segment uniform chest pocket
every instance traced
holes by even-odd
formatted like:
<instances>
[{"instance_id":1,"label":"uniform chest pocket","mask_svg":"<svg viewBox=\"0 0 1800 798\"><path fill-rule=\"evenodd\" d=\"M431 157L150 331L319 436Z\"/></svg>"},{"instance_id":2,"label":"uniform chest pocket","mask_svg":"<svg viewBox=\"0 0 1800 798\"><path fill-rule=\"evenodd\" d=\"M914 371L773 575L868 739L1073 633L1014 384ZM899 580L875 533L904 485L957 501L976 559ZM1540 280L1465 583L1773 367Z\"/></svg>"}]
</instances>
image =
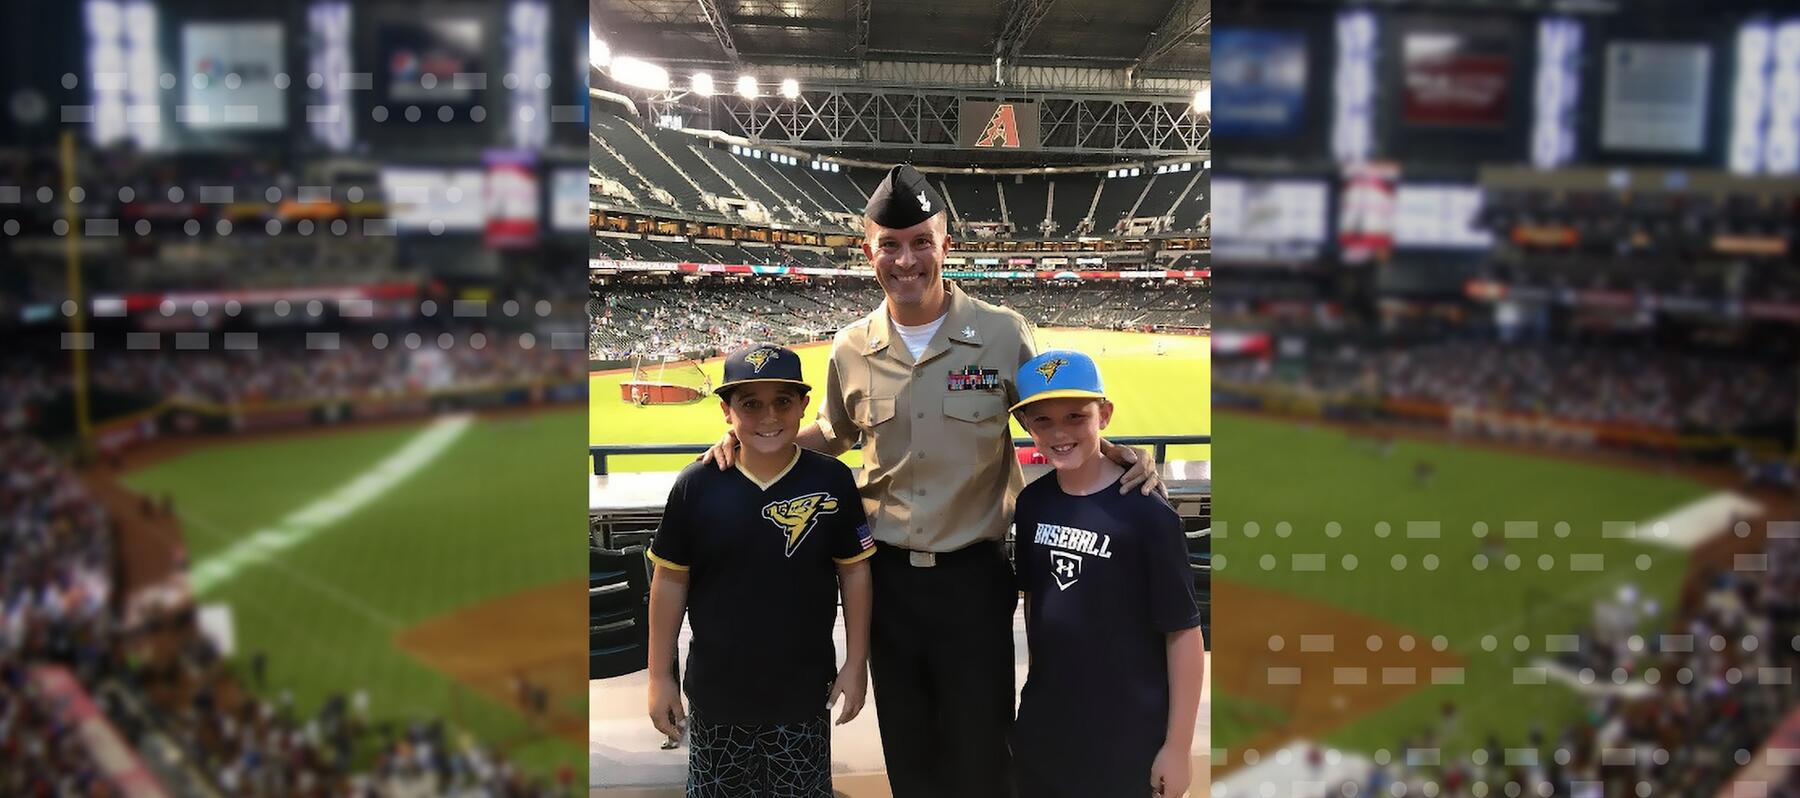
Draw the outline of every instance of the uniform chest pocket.
<instances>
[{"instance_id":1,"label":"uniform chest pocket","mask_svg":"<svg viewBox=\"0 0 1800 798\"><path fill-rule=\"evenodd\" d=\"M943 400L943 413L948 418L976 425L983 430L991 429L998 430L1005 428L1005 400L1003 396L982 392L972 392L964 394L945 396Z\"/></svg>"},{"instance_id":2,"label":"uniform chest pocket","mask_svg":"<svg viewBox=\"0 0 1800 798\"><path fill-rule=\"evenodd\" d=\"M894 419L895 414L895 397L864 397L856 403L854 410L854 418L859 427L870 428Z\"/></svg>"}]
</instances>

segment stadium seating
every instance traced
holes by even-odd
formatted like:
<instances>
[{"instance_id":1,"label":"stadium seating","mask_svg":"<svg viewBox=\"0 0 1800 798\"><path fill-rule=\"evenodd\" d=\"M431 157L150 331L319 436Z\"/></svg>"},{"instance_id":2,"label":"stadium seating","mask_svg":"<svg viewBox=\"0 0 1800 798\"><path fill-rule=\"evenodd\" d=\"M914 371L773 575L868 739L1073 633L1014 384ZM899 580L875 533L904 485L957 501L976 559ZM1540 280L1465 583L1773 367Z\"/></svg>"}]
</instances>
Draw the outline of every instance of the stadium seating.
<instances>
[{"instance_id":1,"label":"stadium seating","mask_svg":"<svg viewBox=\"0 0 1800 798\"><path fill-rule=\"evenodd\" d=\"M739 196L758 203L777 221L792 225L803 225L807 223L805 216L793 208L758 177L745 162L753 159L744 159L722 150L708 147L695 150L740 192Z\"/></svg>"},{"instance_id":2,"label":"stadium seating","mask_svg":"<svg viewBox=\"0 0 1800 798\"><path fill-rule=\"evenodd\" d=\"M661 128L652 128L647 131L660 152L669 158L680 171L702 191L718 197L739 196L737 189L703 158L694 149L710 146L703 139L688 134Z\"/></svg>"},{"instance_id":3,"label":"stadium seating","mask_svg":"<svg viewBox=\"0 0 1800 798\"><path fill-rule=\"evenodd\" d=\"M1042 238L1042 223L1046 220L1048 202L1049 182L1043 178L1021 175L1001 176L997 184L1003 193L1011 223L1012 238Z\"/></svg>"},{"instance_id":4,"label":"stadium seating","mask_svg":"<svg viewBox=\"0 0 1800 798\"><path fill-rule=\"evenodd\" d=\"M724 218L709 208L700 196L702 189L694 183L653 144L639 124L633 120L607 116L602 124L610 129L606 143L652 185L662 188L673 196L686 216L697 218Z\"/></svg>"},{"instance_id":5,"label":"stadium seating","mask_svg":"<svg viewBox=\"0 0 1800 798\"><path fill-rule=\"evenodd\" d=\"M943 175L940 186L950 204L956 220L966 224L976 222L1003 223L1002 207L994 177L986 175L951 175Z\"/></svg>"},{"instance_id":6,"label":"stadium seating","mask_svg":"<svg viewBox=\"0 0 1800 798\"><path fill-rule=\"evenodd\" d=\"M1055 224L1054 235L1062 237L1074 236L1081 227L1083 220L1087 219L1100 186L1101 178L1091 174L1056 175L1052 180L1053 203L1050 216Z\"/></svg>"},{"instance_id":7,"label":"stadium seating","mask_svg":"<svg viewBox=\"0 0 1800 798\"><path fill-rule=\"evenodd\" d=\"M1135 205L1144 192L1149 182L1146 178L1139 176L1111 178L1103 180L1099 197L1092 214L1093 230L1101 234L1111 234Z\"/></svg>"},{"instance_id":8,"label":"stadium seating","mask_svg":"<svg viewBox=\"0 0 1800 798\"><path fill-rule=\"evenodd\" d=\"M648 655L648 624L649 566L642 547L633 547L621 550L591 548L589 559L589 632L590 636L589 679L602 679L633 673L646 668Z\"/></svg>"},{"instance_id":9,"label":"stadium seating","mask_svg":"<svg viewBox=\"0 0 1800 798\"><path fill-rule=\"evenodd\" d=\"M684 285L667 283L633 284L627 292L597 288L590 302L589 357L600 360L622 360L637 355L660 355L723 351L754 341L771 340L791 342L821 339L870 312L883 298L877 282L864 278L798 284L783 282ZM1156 284L1147 292L1143 283L963 283L964 289L974 296L1017 310L1036 325L1123 329L1139 329L1148 326L1209 329L1211 308L1208 289L1194 283ZM813 251L791 248L780 251L795 259Z\"/></svg>"},{"instance_id":10,"label":"stadium seating","mask_svg":"<svg viewBox=\"0 0 1800 798\"><path fill-rule=\"evenodd\" d=\"M1189 172L1172 172L1154 176L1152 180L1132 214L1134 218L1167 216L1190 185L1194 185L1201 175L1197 175L1193 170Z\"/></svg>"},{"instance_id":11,"label":"stadium seating","mask_svg":"<svg viewBox=\"0 0 1800 798\"><path fill-rule=\"evenodd\" d=\"M631 130L632 122L605 114L594 114L590 120L590 167L602 177L620 181L631 193L634 206L641 209L669 213L681 210L671 201L666 201L658 196L658 190L667 193L663 187L651 184L630 157L623 154L618 147L637 137Z\"/></svg>"},{"instance_id":12,"label":"stadium seating","mask_svg":"<svg viewBox=\"0 0 1800 798\"><path fill-rule=\"evenodd\" d=\"M1173 221L1172 231L1183 232L1210 232L1210 170L1201 173L1199 178L1187 189L1187 193L1175 204L1172 211Z\"/></svg>"},{"instance_id":13,"label":"stadium seating","mask_svg":"<svg viewBox=\"0 0 1800 798\"><path fill-rule=\"evenodd\" d=\"M832 172L808 169L805 176L828 194L846 212L860 216L867 206L867 197L848 176L841 172ZM825 197L821 196L820 201L830 207Z\"/></svg>"}]
</instances>

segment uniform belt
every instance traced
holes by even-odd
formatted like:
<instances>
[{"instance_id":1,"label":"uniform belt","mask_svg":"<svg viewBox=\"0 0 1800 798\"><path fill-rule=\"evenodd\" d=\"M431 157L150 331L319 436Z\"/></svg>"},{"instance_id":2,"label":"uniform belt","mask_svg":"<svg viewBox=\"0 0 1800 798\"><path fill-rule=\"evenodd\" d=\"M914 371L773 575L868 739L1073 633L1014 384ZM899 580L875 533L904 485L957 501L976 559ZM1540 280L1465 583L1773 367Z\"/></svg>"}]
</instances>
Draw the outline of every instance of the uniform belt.
<instances>
[{"instance_id":1,"label":"uniform belt","mask_svg":"<svg viewBox=\"0 0 1800 798\"><path fill-rule=\"evenodd\" d=\"M878 553L895 558L904 557L906 562L913 567L926 568L955 563L981 555L993 556L996 552L997 541L982 540L960 549L948 552L934 552L910 549L878 542Z\"/></svg>"}]
</instances>

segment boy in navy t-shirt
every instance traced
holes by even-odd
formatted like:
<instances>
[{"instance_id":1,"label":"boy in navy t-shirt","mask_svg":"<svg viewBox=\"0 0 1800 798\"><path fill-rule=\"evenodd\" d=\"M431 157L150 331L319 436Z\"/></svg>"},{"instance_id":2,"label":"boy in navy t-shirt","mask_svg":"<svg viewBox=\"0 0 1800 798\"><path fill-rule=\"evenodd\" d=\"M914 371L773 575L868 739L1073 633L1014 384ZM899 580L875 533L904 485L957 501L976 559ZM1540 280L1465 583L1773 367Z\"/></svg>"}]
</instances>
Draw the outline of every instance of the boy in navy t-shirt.
<instances>
[{"instance_id":1,"label":"boy in navy t-shirt","mask_svg":"<svg viewBox=\"0 0 1800 798\"><path fill-rule=\"evenodd\" d=\"M794 442L808 400L799 360L792 351L773 345L752 345L727 357L724 382L717 390L727 419L742 442L737 467L727 472L697 461L679 474L647 556L656 564L650 599L649 713L655 728L674 739L687 727L690 751L686 795L692 798L829 798L831 794L828 707L842 698L841 725L859 713L865 699L871 595L867 559L875 549L852 472L835 458L799 448ZM693 631L684 684L694 712L687 717L673 673L677 637L684 612ZM846 663L837 669L832 637L840 588L845 613Z\"/></svg>"},{"instance_id":2,"label":"boy in navy t-shirt","mask_svg":"<svg viewBox=\"0 0 1800 798\"><path fill-rule=\"evenodd\" d=\"M1097 366L1083 353L1050 350L1021 366L1016 382L1022 400L1011 409L1055 471L1032 482L1019 494L1015 514L1015 560L1025 599L1030 664L1012 737L1020 798L1099 798L1184 795L1191 781L1191 753L1204 665L1199 615L1180 518L1162 498L1118 490L1122 468L1099 454L1100 430L1108 425L1114 407L1106 399Z\"/></svg>"}]
</instances>

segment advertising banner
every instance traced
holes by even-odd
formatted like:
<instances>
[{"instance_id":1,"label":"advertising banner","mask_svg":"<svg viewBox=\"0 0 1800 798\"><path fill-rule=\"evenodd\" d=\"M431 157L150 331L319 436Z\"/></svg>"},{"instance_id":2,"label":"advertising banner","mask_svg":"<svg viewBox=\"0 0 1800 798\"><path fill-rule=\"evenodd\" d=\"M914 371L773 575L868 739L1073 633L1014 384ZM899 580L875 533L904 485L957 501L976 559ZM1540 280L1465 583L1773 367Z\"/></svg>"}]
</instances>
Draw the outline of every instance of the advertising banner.
<instances>
[{"instance_id":1,"label":"advertising banner","mask_svg":"<svg viewBox=\"0 0 1800 798\"><path fill-rule=\"evenodd\" d=\"M182 53L184 94L183 105L177 108L177 120L193 130L276 130L286 125L285 90L276 86L275 77L283 72L283 26L277 22L248 22L218 23L186 23L182 28Z\"/></svg>"},{"instance_id":2,"label":"advertising banner","mask_svg":"<svg viewBox=\"0 0 1800 798\"><path fill-rule=\"evenodd\" d=\"M1212 55L1213 99L1212 123L1214 132L1220 135L1288 135L1298 132L1303 124L1307 69L1306 36L1299 31L1223 28L1214 32Z\"/></svg>"}]
</instances>

